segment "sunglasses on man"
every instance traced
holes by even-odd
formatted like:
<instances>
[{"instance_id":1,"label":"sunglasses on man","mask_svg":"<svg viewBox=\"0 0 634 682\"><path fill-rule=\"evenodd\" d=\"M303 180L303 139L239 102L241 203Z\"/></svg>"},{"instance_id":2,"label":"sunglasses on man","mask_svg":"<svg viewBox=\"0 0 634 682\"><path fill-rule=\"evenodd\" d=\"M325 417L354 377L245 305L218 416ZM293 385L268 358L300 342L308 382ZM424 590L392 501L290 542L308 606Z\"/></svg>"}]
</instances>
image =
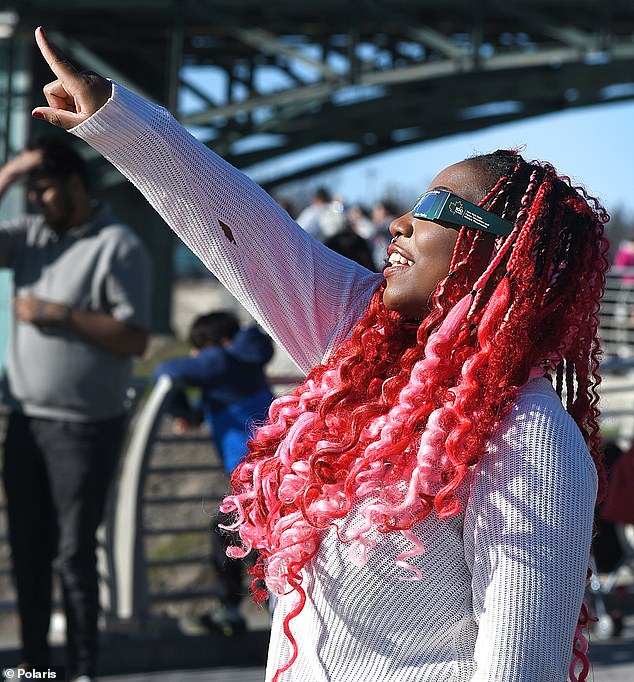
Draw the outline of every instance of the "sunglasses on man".
<instances>
[{"instance_id":1,"label":"sunglasses on man","mask_svg":"<svg viewBox=\"0 0 634 682\"><path fill-rule=\"evenodd\" d=\"M413 213L414 218L427 220L440 223L444 222L481 230L490 233L506 236L510 234L513 228L512 223L446 190L431 190L421 195L414 206Z\"/></svg>"}]
</instances>

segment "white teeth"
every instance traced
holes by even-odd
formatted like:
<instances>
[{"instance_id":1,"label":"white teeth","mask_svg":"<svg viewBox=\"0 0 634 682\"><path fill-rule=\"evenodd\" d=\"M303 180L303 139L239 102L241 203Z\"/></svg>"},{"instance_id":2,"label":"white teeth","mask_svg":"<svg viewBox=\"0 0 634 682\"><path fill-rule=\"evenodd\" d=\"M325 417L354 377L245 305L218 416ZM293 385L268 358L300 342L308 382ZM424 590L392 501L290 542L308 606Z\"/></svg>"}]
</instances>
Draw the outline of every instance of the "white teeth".
<instances>
[{"instance_id":1,"label":"white teeth","mask_svg":"<svg viewBox=\"0 0 634 682\"><path fill-rule=\"evenodd\" d=\"M411 266L415 263L412 261L407 259L399 254L395 252L389 255L389 263L393 265L404 265Z\"/></svg>"}]
</instances>

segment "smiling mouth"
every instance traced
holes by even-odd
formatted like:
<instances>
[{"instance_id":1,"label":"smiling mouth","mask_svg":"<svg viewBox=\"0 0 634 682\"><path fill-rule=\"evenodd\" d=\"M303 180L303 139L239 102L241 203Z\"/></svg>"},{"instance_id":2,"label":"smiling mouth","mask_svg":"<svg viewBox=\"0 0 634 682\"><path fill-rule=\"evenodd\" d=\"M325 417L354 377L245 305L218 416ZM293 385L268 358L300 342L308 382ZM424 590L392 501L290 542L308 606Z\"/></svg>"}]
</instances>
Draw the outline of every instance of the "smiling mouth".
<instances>
[{"instance_id":1,"label":"smiling mouth","mask_svg":"<svg viewBox=\"0 0 634 682\"><path fill-rule=\"evenodd\" d=\"M387 259L387 265L395 267L410 267L414 265L414 261L407 259L403 256L396 252L392 252Z\"/></svg>"}]
</instances>

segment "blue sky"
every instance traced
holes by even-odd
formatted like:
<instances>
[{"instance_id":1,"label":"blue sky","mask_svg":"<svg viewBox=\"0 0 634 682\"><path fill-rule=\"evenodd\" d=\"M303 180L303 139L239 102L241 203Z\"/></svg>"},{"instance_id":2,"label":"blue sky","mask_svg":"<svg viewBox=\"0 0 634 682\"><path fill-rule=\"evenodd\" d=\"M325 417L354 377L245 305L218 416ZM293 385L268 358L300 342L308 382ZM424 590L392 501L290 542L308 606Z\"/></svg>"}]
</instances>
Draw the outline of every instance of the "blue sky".
<instances>
[{"instance_id":1,"label":"blue sky","mask_svg":"<svg viewBox=\"0 0 634 682\"><path fill-rule=\"evenodd\" d=\"M634 102L629 101L580 108L487 128L481 131L461 134L384 153L330 172L320 178L343 195L349 202L378 197L384 188L395 185L413 194L422 191L441 169L476 152L486 152L501 148L512 148L525 145L524 156L528 159L542 159L551 161L561 174L567 174L586 187L591 194L598 196L609 210L621 208L634 218Z\"/></svg>"}]
</instances>

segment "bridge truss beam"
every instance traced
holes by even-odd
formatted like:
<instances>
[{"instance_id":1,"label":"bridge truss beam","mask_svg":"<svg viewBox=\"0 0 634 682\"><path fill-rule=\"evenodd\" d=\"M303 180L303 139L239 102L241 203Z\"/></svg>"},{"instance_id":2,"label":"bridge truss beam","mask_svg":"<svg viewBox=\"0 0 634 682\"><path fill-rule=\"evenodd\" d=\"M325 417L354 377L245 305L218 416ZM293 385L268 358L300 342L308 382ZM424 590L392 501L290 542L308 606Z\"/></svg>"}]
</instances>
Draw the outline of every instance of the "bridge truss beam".
<instances>
[{"instance_id":1,"label":"bridge truss beam","mask_svg":"<svg viewBox=\"0 0 634 682\"><path fill-rule=\"evenodd\" d=\"M50 0L7 0L19 16L22 28L44 23L80 66L104 72L155 100L170 105L181 121L232 163L254 172L263 184L271 186L331 168L390 149L531 116L634 97L634 4L626 0L478 0L448 0L442 3L418 0L280 0L274 3L245 0L58 0L52 10ZM324 142L331 143L329 154L290 171L278 160ZM118 176L111 172L109 182L118 182Z\"/></svg>"}]
</instances>

